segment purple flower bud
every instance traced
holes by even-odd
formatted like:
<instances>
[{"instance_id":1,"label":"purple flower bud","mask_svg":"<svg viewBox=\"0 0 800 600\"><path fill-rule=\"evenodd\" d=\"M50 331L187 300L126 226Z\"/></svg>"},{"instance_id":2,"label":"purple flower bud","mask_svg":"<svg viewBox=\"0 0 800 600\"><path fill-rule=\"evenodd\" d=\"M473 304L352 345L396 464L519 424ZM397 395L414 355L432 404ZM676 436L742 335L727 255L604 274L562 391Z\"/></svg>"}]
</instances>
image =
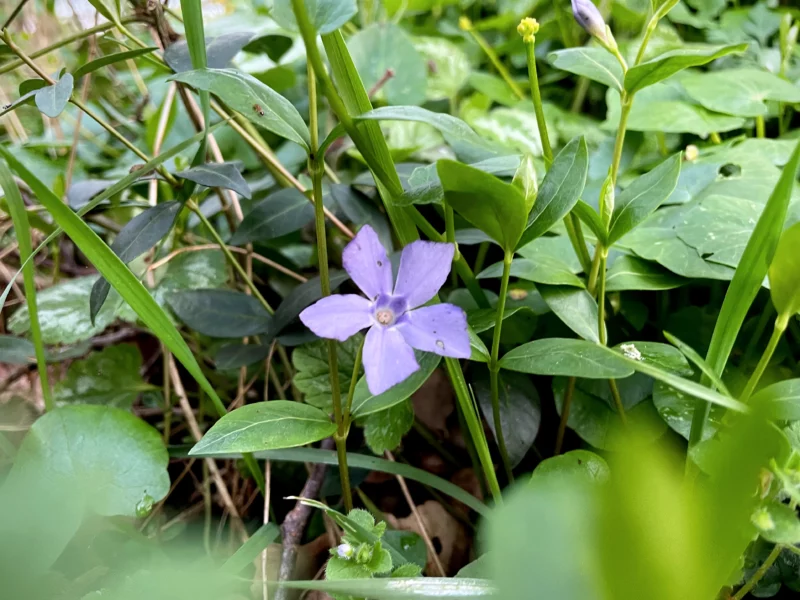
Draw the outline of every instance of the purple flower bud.
<instances>
[{"instance_id":1,"label":"purple flower bud","mask_svg":"<svg viewBox=\"0 0 800 600\"><path fill-rule=\"evenodd\" d=\"M601 14L595 5L591 0L571 0L571 4L574 17L578 24L591 35L600 39L606 42L606 25Z\"/></svg>"}]
</instances>

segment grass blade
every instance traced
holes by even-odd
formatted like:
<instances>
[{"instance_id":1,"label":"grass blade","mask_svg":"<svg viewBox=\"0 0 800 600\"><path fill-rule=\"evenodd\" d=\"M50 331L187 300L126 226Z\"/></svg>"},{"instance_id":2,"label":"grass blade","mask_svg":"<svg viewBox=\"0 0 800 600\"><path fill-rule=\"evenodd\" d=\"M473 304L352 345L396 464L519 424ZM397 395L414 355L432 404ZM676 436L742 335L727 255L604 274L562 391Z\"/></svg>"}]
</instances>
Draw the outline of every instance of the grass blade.
<instances>
[{"instance_id":1,"label":"grass blade","mask_svg":"<svg viewBox=\"0 0 800 600\"><path fill-rule=\"evenodd\" d=\"M6 198L9 212L13 222L19 248L20 259L25 262L23 272L25 295L29 313L31 335L33 339L38 371L46 410L50 410L54 407L51 390L48 379L45 351L42 338L38 315L33 264L26 261L32 254L32 247L27 212L21 195L8 166L4 161L0 161L0 186L4 191Z\"/></svg>"}]
</instances>

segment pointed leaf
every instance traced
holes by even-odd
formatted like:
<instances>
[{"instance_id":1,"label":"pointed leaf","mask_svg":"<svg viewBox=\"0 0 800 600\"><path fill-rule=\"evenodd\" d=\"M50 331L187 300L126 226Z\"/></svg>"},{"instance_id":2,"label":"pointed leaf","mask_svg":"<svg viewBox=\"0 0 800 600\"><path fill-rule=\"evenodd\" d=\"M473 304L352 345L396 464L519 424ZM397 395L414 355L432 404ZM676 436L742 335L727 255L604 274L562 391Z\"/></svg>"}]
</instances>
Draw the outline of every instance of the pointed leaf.
<instances>
[{"instance_id":1,"label":"pointed leaf","mask_svg":"<svg viewBox=\"0 0 800 600\"><path fill-rule=\"evenodd\" d=\"M53 85L49 85L38 90L35 95L35 102L40 111L47 116L53 118L58 117L69 101L73 90L74 82L73 76L67 73Z\"/></svg>"},{"instance_id":2,"label":"pointed leaf","mask_svg":"<svg viewBox=\"0 0 800 600\"><path fill-rule=\"evenodd\" d=\"M441 357L435 354L419 352L416 357L421 368L399 384L380 394L374 395L369 392L366 383L366 379L362 377L357 384L353 399L352 410L353 417L361 417L385 410L402 402L407 399L425 383L440 363Z\"/></svg>"},{"instance_id":3,"label":"pointed leaf","mask_svg":"<svg viewBox=\"0 0 800 600\"><path fill-rule=\"evenodd\" d=\"M73 72L73 76L76 80L87 74L106 66L148 54L158 49L155 47L147 47L106 55L91 61L82 65Z\"/></svg>"},{"instance_id":4,"label":"pointed leaf","mask_svg":"<svg viewBox=\"0 0 800 600\"><path fill-rule=\"evenodd\" d=\"M305 195L293 188L288 188L277 191L255 204L251 211L247 213L229 242L232 245L239 246L254 242L264 242L298 230L313 220L314 216L314 210L313 205Z\"/></svg>"},{"instance_id":5,"label":"pointed leaf","mask_svg":"<svg viewBox=\"0 0 800 600\"><path fill-rule=\"evenodd\" d=\"M599 319L597 302L584 288L538 284L537 288L550 309L571 329L582 338L596 343L600 342L598 331L598 323Z\"/></svg>"},{"instance_id":6,"label":"pointed leaf","mask_svg":"<svg viewBox=\"0 0 800 600\"><path fill-rule=\"evenodd\" d=\"M796 223L782 233L769 268L770 291L773 303L779 314L786 319L800 311L800 223Z\"/></svg>"},{"instance_id":7,"label":"pointed leaf","mask_svg":"<svg viewBox=\"0 0 800 600\"><path fill-rule=\"evenodd\" d=\"M242 337L261 334L269 330L273 320L258 300L252 296L232 290L214 289L185 290L169 296L169 304L178 317L188 326L198 332L211 337L226 338Z\"/></svg>"},{"instance_id":8,"label":"pointed leaf","mask_svg":"<svg viewBox=\"0 0 800 600\"><path fill-rule=\"evenodd\" d=\"M277 308L273 317L273 326L269 337L273 337L279 333L290 323L308 306L322 297L321 284L318 276L304 283L299 285L288 294ZM329 274L332 292L350 277L345 271L331 270Z\"/></svg>"},{"instance_id":9,"label":"pointed leaf","mask_svg":"<svg viewBox=\"0 0 800 600\"><path fill-rule=\"evenodd\" d=\"M251 191L249 186L242 176L237 167L232 163L206 163L206 164L195 166L189 169L175 173L176 176L180 177L207 187L229 189L248 199L251 198Z\"/></svg>"},{"instance_id":10,"label":"pointed leaf","mask_svg":"<svg viewBox=\"0 0 800 600\"><path fill-rule=\"evenodd\" d=\"M593 80L615 89L620 92L623 90L623 75L620 63L612 54L603 48L595 47L577 47L551 52L548 56L548 60L555 68L570 72Z\"/></svg>"}]
</instances>

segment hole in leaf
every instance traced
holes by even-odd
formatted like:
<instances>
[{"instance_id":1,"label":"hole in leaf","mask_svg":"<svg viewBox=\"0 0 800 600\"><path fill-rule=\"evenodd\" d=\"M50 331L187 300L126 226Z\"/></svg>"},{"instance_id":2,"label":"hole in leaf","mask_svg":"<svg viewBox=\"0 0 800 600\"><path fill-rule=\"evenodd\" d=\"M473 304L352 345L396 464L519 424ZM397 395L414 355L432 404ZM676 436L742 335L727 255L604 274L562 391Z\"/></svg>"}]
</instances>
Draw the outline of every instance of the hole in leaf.
<instances>
[{"instance_id":1,"label":"hole in leaf","mask_svg":"<svg viewBox=\"0 0 800 600\"><path fill-rule=\"evenodd\" d=\"M737 177L741 175L742 170L740 166L732 163L728 163L722 166L721 166L718 172L720 175L726 178Z\"/></svg>"}]
</instances>

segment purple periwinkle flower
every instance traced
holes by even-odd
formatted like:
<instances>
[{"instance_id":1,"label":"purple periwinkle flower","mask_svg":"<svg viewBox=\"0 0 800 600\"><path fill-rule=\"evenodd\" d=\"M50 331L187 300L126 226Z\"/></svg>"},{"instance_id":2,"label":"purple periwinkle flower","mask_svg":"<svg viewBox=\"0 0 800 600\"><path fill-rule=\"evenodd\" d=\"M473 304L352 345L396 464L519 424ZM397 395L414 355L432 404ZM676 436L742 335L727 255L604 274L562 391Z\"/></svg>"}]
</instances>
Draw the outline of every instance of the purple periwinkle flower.
<instances>
[{"instance_id":1,"label":"purple periwinkle flower","mask_svg":"<svg viewBox=\"0 0 800 600\"><path fill-rule=\"evenodd\" d=\"M606 38L606 25L602 16L592 0L571 0L572 11L575 19L580 26L590 34L603 40Z\"/></svg>"},{"instance_id":2,"label":"purple periwinkle flower","mask_svg":"<svg viewBox=\"0 0 800 600\"><path fill-rule=\"evenodd\" d=\"M452 244L421 241L416 241L403 248L396 284L392 280L392 266L374 230L366 224L343 250L343 266L366 298L354 294L334 295L323 298L300 313L300 320L319 337L343 341L368 326L363 352L363 360L369 392L376 395L401 382L420 368L412 348L454 358L469 358L471 352L465 312L453 304L422 305L433 298L444 283L450 271L455 248Z\"/></svg>"}]
</instances>

